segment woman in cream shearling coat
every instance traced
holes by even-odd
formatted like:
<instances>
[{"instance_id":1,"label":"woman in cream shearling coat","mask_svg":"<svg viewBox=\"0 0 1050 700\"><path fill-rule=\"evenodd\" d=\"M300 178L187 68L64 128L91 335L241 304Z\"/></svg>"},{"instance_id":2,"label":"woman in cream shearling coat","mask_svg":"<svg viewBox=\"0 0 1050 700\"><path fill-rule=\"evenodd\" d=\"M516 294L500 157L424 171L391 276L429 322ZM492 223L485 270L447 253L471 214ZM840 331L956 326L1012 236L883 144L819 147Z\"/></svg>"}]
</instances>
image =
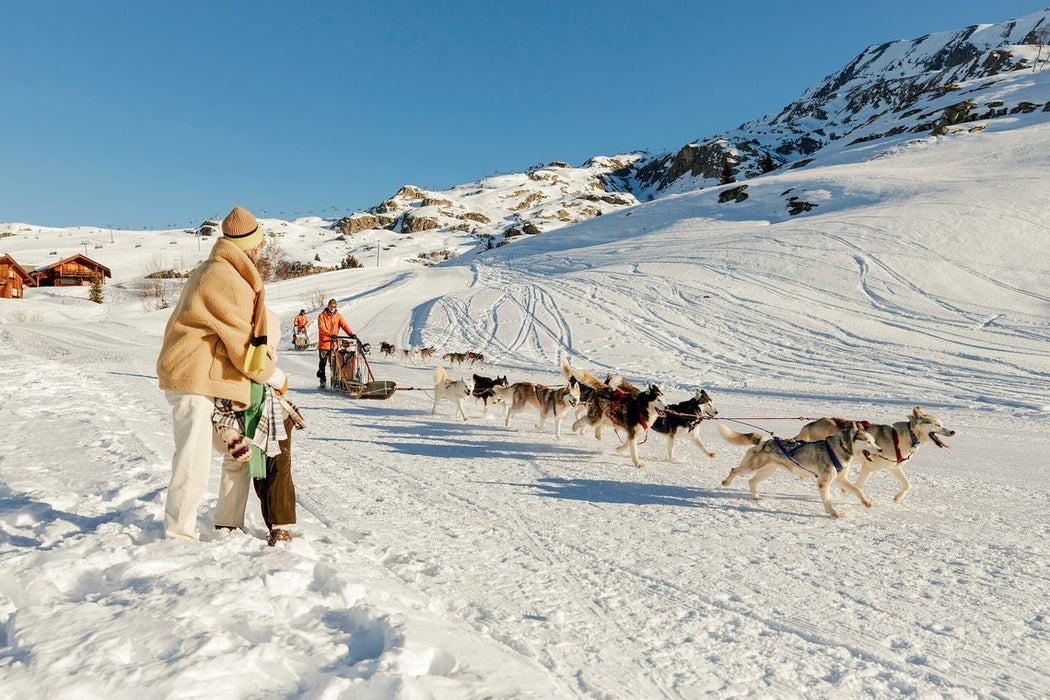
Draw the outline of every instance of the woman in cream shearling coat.
<instances>
[{"instance_id":1,"label":"woman in cream shearling coat","mask_svg":"<svg viewBox=\"0 0 1050 700\"><path fill-rule=\"evenodd\" d=\"M158 382L172 408L175 447L163 521L166 535L197 540L197 510L207 488L213 447L224 448L215 438L211 419L215 397L230 399L238 410L248 406L252 381L269 384L282 392L287 388L287 377L265 353L267 323L263 282L255 265L266 242L252 213L236 206L222 223L224 237L216 241L208 259L195 270L188 279L167 323L157 365ZM226 505L220 492L219 511Z\"/></svg>"}]
</instances>

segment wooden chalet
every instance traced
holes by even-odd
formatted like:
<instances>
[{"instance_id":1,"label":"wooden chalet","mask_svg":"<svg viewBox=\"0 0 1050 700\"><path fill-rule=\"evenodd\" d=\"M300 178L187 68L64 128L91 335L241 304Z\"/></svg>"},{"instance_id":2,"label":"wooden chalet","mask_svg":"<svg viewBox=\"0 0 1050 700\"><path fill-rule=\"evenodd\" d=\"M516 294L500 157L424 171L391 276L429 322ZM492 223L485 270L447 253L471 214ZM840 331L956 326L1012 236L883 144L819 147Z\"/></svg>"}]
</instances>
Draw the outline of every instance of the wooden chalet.
<instances>
[{"instance_id":1,"label":"wooden chalet","mask_svg":"<svg viewBox=\"0 0 1050 700\"><path fill-rule=\"evenodd\" d=\"M94 280L98 279L105 283L105 279L111 277L111 272L108 268L82 254L76 254L50 265L33 270L30 274L38 287L51 286L82 286L92 284Z\"/></svg>"},{"instance_id":2,"label":"wooden chalet","mask_svg":"<svg viewBox=\"0 0 1050 700\"><path fill-rule=\"evenodd\" d=\"M0 299L23 298L23 287L28 286L34 286L34 280L10 255L6 254L0 257Z\"/></svg>"}]
</instances>

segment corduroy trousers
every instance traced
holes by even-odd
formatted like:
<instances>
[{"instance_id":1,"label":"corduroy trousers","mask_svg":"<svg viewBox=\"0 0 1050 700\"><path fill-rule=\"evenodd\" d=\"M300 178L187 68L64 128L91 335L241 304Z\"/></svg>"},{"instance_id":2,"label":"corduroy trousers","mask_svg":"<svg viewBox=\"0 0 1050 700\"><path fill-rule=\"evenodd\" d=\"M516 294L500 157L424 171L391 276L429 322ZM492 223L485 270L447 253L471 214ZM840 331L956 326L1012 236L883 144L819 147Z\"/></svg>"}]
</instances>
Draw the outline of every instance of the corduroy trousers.
<instances>
[{"instance_id":1,"label":"corduroy trousers","mask_svg":"<svg viewBox=\"0 0 1050 700\"><path fill-rule=\"evenodd\" d=\"M284 417L284 424L287 439L279 441L281 450L280 454L267 458L267 473L265 478L252 481L261 506L262 517L268 529L278 526L296 524L295 490L291 472L292 457L291 448L291 436L294 428L290 418Z\"/></svg>"}]
</instances>

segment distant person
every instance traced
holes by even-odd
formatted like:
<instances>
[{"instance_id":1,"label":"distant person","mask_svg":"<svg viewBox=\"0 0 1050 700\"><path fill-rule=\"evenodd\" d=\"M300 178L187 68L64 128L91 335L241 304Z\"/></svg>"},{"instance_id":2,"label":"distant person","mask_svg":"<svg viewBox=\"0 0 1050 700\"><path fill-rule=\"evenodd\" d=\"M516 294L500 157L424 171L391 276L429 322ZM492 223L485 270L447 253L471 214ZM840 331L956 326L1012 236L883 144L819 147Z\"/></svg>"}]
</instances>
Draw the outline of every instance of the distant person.
<instances>
[{"instance_id":1,"label":"distant person","mask_svg":"<svg viewBox=\"0 0 1050 700\"><path fill-rule=\"evenodd\" d=\"M333 348L332 335L338 335L341 328L349 337L354 335L350 327L338 312L337 301L333 298L328 301L326 308L320 313L317 321L318 329L318 340L319 362L317 376L321 382L319 388L324 389L326 385L326 369L330 354Z\"/></svg>"},{"instance_id":2,"label":"distant person","mask_svg":"<svg viewBox=\"0 0 1050 700\"><path fill-rule=\"evenodd\" d=\"M190 275L168 320L156 366L159 384L172 408L174 445L171 478L166 495L164 519L165 535L198 540L197 511L208 484L213 448L224 449L225 445L218 439L212 421L216 399L227 399L235 410L244 410L250 405L253 381L285 391L288 379L266 352L267 320L263 282L256 265L266 241L253 214L236 206L222 222L223 237L216 241L207 260ZM227 509L230 495L220 490L217 510Z\"/></svg>"},{"instance_id":3,"label":"distant person","mask_svg":"<svg viewBox=\"0 0 1050 700\"><path fill-rule=\"evenodd\" d=\"M301 309L297 316L294 317L293 322L293 334L292 339L294 344L297 334L301 333L306 337L309 323L309 319L304 309Z\"/></svg>"}]
</instances>

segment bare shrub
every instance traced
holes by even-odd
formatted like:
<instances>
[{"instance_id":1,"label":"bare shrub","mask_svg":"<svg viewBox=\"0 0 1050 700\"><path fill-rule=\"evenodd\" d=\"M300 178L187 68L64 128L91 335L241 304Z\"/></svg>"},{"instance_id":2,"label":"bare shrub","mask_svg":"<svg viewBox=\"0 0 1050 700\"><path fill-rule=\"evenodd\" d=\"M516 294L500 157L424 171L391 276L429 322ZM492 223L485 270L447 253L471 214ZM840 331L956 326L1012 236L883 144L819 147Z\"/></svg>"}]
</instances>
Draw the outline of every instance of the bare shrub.
<instances>
[{"instance_id":1,"label":"bare shrub","mask_svg":"<svg viewBox=\"0 0 1050 700\"><path fill-rule=\"evenodd\" d=\"M324 306L329 298L330 298L326 289L318 287L308 293L306 298L308 308L319 308Z\"/></svg>"}]
</instances>

